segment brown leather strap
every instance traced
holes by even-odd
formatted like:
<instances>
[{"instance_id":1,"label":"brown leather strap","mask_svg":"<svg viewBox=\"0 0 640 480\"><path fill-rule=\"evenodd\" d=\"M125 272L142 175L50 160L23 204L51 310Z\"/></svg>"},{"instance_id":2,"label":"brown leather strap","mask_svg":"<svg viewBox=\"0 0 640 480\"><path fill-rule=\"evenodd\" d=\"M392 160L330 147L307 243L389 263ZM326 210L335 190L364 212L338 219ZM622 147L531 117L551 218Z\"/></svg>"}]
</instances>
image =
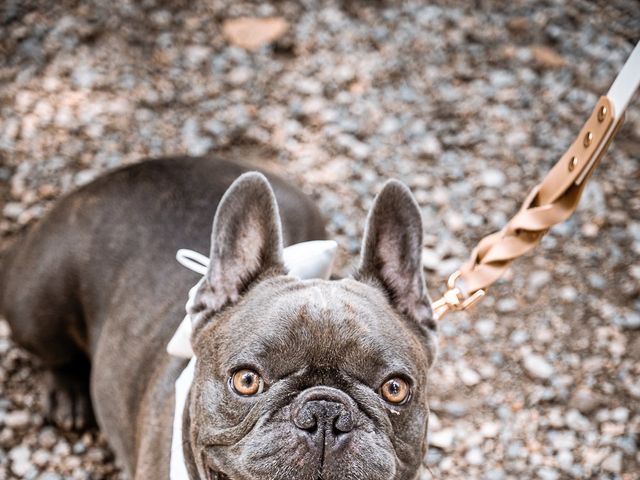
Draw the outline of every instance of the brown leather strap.
<instances>
[{"instance_id":1,"label":"brown leather strap","mask_svg":"<svg viewBox=\"0 0 640 480\"><path fill-rule=\"evenodd\" d=\"M593 112L581 130L577 138L540 184L536 186L528 196L520 210L501 231L485 237L474 250L469 261L462 266L460 279L464 282L464 289L470 294L482 289L486 289L505 272L513 260L527 253L536 247L544 235L552 226L569 218L576 209L582 193L589 177L598 163L605 149L603 144L612 138L611 131L615 128L612 103L604 95L599 100Z\"/></svg>"},{"instance_id":2,"label":"brown leather strap","mask_svg":"<svg viewBox=\"0 0 640 480\"><path fill-rule=\"evenodd\" d=\"M581 130L575 141L547 175L544 180L531 191L519 211L501 231L492 234L482 239L473 251L469 260L449 281L449 292L439 301L432 303L437 319L448 311L466 308L481 298L488 287L504 274L513 260L531 251L537 246L544 235L552 226L569 218L575 210L587 182L622 123L622 116L616 120L612 102L604 95L599 100L593 112Z\"/></svg>"}]
</instances>

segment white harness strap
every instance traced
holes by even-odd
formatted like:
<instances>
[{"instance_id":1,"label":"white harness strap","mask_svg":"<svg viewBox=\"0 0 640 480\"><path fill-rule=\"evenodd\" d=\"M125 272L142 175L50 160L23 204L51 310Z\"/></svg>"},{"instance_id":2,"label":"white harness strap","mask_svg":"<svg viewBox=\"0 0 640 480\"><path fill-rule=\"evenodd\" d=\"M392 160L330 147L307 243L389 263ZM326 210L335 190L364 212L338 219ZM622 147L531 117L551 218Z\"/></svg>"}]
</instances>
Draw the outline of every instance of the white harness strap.
<instances>
[{"instance_id":1,"label":"white harness strap","mask_svg":"<svg viewBox=\"0 0 640 480\"><path fill-rule=\"evenodd\" d=\"M170 464L170 480L189 480L189 478L184 459L183 446L182 423L184 410L188 394L194 377L196 357L193 357L175 382L175 408L174 412Z\"/></svg>"},{"instance_id":2,"label":"white harness strap","mask_svg":"<svg viewBox=\"0 0 640 480\"><path fill-rule=\"evenodd\" d=\"M175 406L173 424L170 464L170 480L189 480L183 453L183 426L182 419L186 401L195 373L196 358L192 349L190 340L192 329L192 322L188 314L198 288L206 278L202 277L195 286L190 289L186 306L186 315L167 346L168 353L179 358L190 359L188 364L175 382ZM301 279L321 278L326 279L330 276L338 244L334 241L311 241L293 245L283 250L283 259L289 274ZM206 275L210 259L199 253L185 248L177 251L176 257L179 263L193 271L202 275Z\"/></svg>"}]
</instances>

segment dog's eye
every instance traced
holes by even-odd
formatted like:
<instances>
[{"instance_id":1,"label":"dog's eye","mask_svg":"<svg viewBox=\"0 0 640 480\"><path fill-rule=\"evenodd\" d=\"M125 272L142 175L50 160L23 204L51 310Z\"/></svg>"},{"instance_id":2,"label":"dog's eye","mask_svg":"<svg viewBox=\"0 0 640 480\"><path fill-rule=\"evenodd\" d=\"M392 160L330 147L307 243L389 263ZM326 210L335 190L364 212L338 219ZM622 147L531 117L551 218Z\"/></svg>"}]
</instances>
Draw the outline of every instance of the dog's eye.
<instances>
[{"instance_id":1,"label":"dog's eye","mask_svg":"<svg viewBox=\"0 0 640 480\"><path fill-rule=\"evenodd\" d=\"M410 391L409 385L404 379L395 377L388 380L381 386L381 395L387 402L395 404L400 404L404 402L408 399Z\"/></svg>"},{"instance_id":2,"label":"dog's eye","mask_svg":"<svg viewBox=\"0 0 640 480\"><path fill-rule=\"evenodd\" d=\"M262 392L265 384L259 374L252 370L246 369L242 369L235 372L232 377L232 385L234 390L239 394L245 396L250 396L258 394Z\"/></svg>"}]
</instances>

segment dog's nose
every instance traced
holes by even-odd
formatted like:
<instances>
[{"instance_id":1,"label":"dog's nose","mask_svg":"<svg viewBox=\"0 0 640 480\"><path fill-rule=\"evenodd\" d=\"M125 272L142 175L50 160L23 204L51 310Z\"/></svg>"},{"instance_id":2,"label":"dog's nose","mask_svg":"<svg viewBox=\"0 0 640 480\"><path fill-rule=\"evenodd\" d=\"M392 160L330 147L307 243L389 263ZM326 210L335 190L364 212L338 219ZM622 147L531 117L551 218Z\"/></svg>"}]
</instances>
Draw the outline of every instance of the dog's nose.
<instances>
[{"instance_id":1,"label":"dog's nose","mask_svg":"<svg viewBox=\"0 0 640 480\"><path fill-rule=\"evenodd\" d=\"M335 436L349 432L354 428L353 416L343 403L321 400L313 400L305 403L297 412L293 419L295 425L300 429L308 432L314 434L318 429L325 433L330 433Z\"/></svg>"},{"instance_id":2,"label":"dog's nose","mask_svg":"<svg viewBox=\"0 0 640 480\"><path fill-rule=\"evenodd\" d=\"M336 441L343 437L354 429L355 423L356 406L354 401L342 391L327 387L316 387L302 393L294 403L292 410L292 421L296 427L312 437L318 437Z\"/></svg>"}]
</instances>

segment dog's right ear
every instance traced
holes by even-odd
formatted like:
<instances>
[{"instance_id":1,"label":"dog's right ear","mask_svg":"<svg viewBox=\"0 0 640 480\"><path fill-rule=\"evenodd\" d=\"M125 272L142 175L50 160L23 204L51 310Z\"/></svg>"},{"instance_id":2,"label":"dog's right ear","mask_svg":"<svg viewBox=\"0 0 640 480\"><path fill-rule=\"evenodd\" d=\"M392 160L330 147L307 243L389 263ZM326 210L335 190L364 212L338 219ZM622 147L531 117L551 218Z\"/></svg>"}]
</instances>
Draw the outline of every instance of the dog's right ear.
<instances>
[{"instance_id":1,"label":"dog's right ear","mask_svg":"<svg viewBox=\"0 0 640 480\"><path fill-rule=\"evenodd\" d=\"M237 301L256 279L286 273L283 261L281 223L275 196L265 176L257 172L250 172L242 175L232 184L221 199L214 219L211 240L210 262L205 278L197 292L194 301L192 318L197 319L199 312L206 312L207 315Z\"/></svg>"}]
</instances>

